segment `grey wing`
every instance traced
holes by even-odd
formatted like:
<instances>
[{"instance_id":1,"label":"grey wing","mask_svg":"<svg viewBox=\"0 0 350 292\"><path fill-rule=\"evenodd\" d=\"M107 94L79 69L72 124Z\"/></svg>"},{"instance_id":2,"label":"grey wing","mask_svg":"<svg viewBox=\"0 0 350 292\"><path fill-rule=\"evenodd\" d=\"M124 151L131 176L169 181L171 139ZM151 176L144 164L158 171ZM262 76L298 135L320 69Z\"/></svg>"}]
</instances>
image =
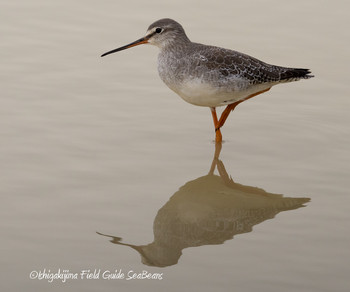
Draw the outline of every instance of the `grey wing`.
<instances>
[{"instance_id":1,"label":"grey wing","mask_svg":"<svg viewBox=\"0 0 350 292\"><path fill-rule=\"evenodd\" d=\"M285 82L297 80L303 78L307 79L308 78L313 77L308 69L290 68L272 65L266 63L248 55L236 51L215 47L207 46L200 51L200 54L208 60L204 63L208 69L217 71L224 77L228 78L234 76L245 80L252 84L270 83L279 82Z\"/></svg>"}]
</instances>

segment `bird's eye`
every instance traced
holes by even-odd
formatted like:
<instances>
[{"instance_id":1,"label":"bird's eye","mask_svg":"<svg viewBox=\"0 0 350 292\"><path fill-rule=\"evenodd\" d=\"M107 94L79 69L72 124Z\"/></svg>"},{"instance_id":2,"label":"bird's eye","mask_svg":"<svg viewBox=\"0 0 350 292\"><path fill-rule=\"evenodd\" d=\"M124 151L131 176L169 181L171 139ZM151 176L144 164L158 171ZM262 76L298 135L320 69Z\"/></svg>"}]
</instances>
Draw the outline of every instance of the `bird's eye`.
<instances>
[{"instance_id":1,"label":"bird's eye","mask_svg":"<svg viewBox=\"0 0 350 292\"><path fill-rule=\"evenodd\" d=\"M155 32L157 33L161 33L163 30L164 29L157 27L159 28L156 28Z\"/></svg>"}]
</instances>

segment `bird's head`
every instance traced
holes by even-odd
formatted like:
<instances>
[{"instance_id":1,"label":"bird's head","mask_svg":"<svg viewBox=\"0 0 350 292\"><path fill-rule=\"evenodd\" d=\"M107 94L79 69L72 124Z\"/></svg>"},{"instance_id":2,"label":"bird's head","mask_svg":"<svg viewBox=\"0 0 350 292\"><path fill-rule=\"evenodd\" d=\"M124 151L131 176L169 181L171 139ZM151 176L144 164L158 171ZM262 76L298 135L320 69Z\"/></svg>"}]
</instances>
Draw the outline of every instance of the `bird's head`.
<instances>
[{"instance_id":1,"label":"bird's head","mask_svg":"<svg viewBox=\"0 0 350 292\"><path fill-rule=\"evenodd\" d=\"M151 44L156 46L162 49L166 47L173 46L183 43L189 42L189 40L185 33L184 29L180 24L175 21L171 19L165 18L157 21L150 25L147 31L145 36L129 44L113 50L107 52L100 56L102 57L107 55L113 53L133 47L142 44Z\"/></svg>"}]
</instances>

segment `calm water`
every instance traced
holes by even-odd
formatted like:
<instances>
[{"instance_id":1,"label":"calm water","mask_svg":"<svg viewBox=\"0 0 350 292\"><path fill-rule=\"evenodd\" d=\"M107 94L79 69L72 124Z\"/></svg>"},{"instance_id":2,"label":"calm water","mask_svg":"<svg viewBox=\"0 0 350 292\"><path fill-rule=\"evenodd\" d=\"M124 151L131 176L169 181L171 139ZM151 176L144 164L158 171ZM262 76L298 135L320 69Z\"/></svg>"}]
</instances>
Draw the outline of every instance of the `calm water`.
<instances>
[{"instance_id":1,"label":"calm water","mask_svg":"<svg viewBox=\"0 0 350 292\"><path fill-rule=\"evenodd\" d=\"M349 207L349 73L349 1L288 1L229 1L220 5L211 1L201 1L200 5L181 0L169 3L160 0L119 2L115 1L7 1L1 0L1 100L0 147L1 177L1 286L7 291L138 291L162 289L169 291L317 291L349 291L350 256ZM189 37L195 41L236 49L274 64L311 68L316 78L275 87L269 92L244 103L230 116L223 129L224 143L222 149L215 147L212 121L209 109L192 106L184 102L164 85L158 77L156 66L157 48L149 46L138 47L101 59L99 54L140 38L150 23L162 17L171 17L183 24ZM30 273L69 274L74 275L88 269L97 279L46 280L30 279ZM125 280L131 274L145 271L155 276L162 274L162 280ZM124 279L106 280L107 272L124 274Z\"/></svg>"}]
</instances>

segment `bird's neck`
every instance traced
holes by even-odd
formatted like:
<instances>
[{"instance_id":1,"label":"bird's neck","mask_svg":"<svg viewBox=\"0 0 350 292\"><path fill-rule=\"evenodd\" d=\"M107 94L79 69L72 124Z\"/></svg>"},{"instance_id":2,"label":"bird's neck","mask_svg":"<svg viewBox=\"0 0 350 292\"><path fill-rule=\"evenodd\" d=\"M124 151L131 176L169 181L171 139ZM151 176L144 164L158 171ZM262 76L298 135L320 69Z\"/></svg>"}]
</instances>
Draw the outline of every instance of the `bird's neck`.
<instances>
[{"instance_id":1,"label":"bird's neck","mask_svg":"<svg viewBox=\"0 0 350 292\"><path fill-rule=\"evenodd\" d=\"M180 39L175 39L163 44L162 48L161 46L160 48L162 53L169 52L167 53L173 52L173 53L182 51L186 48L191 44L191 42L186 36L186 38L179 40Z\"/></svg>"}]
</instances>

